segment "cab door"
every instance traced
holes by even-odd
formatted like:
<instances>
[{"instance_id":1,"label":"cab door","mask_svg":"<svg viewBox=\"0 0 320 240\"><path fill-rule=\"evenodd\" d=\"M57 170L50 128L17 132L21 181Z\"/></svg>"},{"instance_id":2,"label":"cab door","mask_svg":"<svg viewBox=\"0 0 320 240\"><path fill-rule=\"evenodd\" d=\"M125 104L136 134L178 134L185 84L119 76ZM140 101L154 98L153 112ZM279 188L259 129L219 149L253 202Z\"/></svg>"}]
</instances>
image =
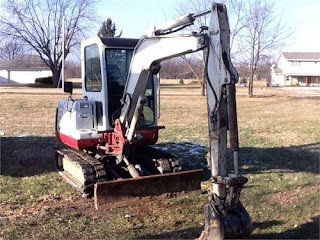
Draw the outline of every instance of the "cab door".
<instances>
[{"instance_id":1,"label":"cab door","mask_svg":"<svg viewBox=\"0 0 320 240\"><path fill-rule=\"evenodd\" d=\"M82 47L82 60L82 83L83 97L91 101L95 101L95 113L97 120L97 125L98 131L102 131L111 130L111 129L107 121L107 93L106 80L106 75L105 71L103 71L105 64L103 47L101 44L93 43Z\"/></svg>"}]
</instances>

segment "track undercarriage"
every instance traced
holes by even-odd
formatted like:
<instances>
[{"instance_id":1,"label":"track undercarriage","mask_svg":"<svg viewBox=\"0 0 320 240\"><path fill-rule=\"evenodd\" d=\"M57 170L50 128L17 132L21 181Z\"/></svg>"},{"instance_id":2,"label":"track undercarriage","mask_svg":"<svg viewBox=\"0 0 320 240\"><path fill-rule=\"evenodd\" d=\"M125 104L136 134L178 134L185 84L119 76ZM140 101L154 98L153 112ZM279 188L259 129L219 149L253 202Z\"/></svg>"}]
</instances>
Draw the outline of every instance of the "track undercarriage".
<instances>
[{"instance_id":1,"label":"track undercarriage","mask_svg":"<svg viewBox=\"0 0 320 240\"><path fill-rule=\"evenodd\" d=\"M128 159L122 159L112 156L100 155L94 152L69 149L56 150L56 158L57 168L67 181L80 190L84 195L89 197L94 196L96 209L118 207L140 203L143 200L151 200L149 199L177 196L193 193L200 190L200 183L202 170L182 171L179 161L172 155L151 147L136 148L135 154Z\"/></svg>"}]
</instances>

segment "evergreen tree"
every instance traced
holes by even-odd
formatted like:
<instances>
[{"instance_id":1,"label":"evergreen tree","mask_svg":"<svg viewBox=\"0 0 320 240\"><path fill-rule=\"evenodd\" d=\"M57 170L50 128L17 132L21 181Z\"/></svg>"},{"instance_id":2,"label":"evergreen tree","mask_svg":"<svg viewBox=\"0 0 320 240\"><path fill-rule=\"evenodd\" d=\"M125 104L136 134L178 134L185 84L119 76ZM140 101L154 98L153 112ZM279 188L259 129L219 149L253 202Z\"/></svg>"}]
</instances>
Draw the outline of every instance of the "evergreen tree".
<instances>
[{"instance_id":1,"label":"evergreen tree","mask_svg":"<svg viewBox=\"0 0 320 240\"><path fill-rule=\"evenodd\" d=\"M122 35L122 29L121 32L116 36L115 35L116 31L116 27L114 22L113 24L112 21L109 17L107 20L103 22L101 27L97 35L100 37L119 37Z\"/></svg>"}]
</instances>

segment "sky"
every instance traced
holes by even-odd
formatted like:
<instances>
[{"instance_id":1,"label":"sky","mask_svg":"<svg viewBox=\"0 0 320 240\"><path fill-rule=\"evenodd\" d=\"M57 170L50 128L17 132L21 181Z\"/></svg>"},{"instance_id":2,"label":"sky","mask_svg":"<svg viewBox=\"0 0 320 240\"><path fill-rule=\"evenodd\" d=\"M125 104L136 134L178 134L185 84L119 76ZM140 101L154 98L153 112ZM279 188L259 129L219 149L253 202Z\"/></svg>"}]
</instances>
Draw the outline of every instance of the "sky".
<instances>
[{"instance_id":1,"label":"sky","mask_svg":"<svg viewBox=\"0 0 320 240\"><path fill-rule=\"evenodd\" d=\"M172 19L175 13L175 8L177 7L179 0L101 0L102 2L101 9L100 7L98 13L104 21L107 18L111 18L115 23L118 30L123 30L122 37L135 38L139 38L143 35L146 34L147 30L150 26L160 24L169 20Z\"/></svg>"},{"instance_id":2,"label":"sky","mask_svg":"<svg viewBox=\"0 0 320 240\"><path fill-rule=\"evenodd\" d=\"M188 0L100 0L100 2L97 6L97 18L102 21L111 18L116 24L117 32L123 31L122 37L134 38L138 38L147 33L147 31L151 26L158 25L173 19L176 17L176 9L180 3L188 3ZM320 0L273 0L276 4L277 10L281 15L287 26L294 32L288 39L285 46L282 51L315 51L320 52ZM92 32L87 35L91 36L96 36L99 26L94 26ZM0 0L1 3L6 0ZM220 1L224 0L216 0Z\"/></svg>"},{"instance_id":3,"label":"sky","mask_svg":"<svg viewBox=\"0 0 320 240\"><path fill-rule=\"evenodd\" d=\"M188 0L103 0L99 8L98 13L102 20L110 17L116 24L116 28L123 31L122 37L127 37L138 38L145 34L150 26L159 24L175 18L176 14L175 10L180 2L187 4ZM287 25L294 33L289 38L283 51L316 51L320 52L320 0L278 0L276 1L278 11L282 16Z\"/></svg>"}]
</instances>

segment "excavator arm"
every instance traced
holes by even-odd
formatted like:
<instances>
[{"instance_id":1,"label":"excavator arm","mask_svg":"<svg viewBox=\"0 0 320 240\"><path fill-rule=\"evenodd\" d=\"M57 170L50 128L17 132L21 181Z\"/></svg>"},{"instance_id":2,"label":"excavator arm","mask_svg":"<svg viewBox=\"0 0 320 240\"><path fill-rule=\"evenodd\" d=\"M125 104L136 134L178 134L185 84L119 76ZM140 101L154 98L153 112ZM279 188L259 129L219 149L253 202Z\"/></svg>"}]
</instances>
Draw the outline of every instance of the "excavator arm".
<instances>
[{"instance_id":1,"label":"excavator arm","mask_svg":"<svg viewBox=\"0 0 320 240\"><path fill-rule=\"evenodd\" d=\"M249 215L239 200L241 188L248 180L239 174L238 165L238 153L239 149L235 89L235 84L238 78L238 74L234 68L230 59L230 32L226 8L223 4L213 4L211 9L198 14L191 14L154 29L151 35L142 37L135 48L122 101L123 105L119 121L117 123L126 129L125 136L128 144L132 144L136 136L136 132L141 117L143 106L146 100L144 96L148 79L159 71L161 61L197 51L204 50L207 93L209 136L209 154L208 165L211 170L212 186L211 201L205 206L205 213L206 225L200 239L221 239L225 237L238 237L250 235L252 228L252 222ZM192 24L196 18L210 12L210 26L201 28L206 32L176 35L172 33ZM230 136L230 145L233 152L234 171L228 171L226 154L227 146L227 137L228 131Z\"/></svg>"}]
</instances>

